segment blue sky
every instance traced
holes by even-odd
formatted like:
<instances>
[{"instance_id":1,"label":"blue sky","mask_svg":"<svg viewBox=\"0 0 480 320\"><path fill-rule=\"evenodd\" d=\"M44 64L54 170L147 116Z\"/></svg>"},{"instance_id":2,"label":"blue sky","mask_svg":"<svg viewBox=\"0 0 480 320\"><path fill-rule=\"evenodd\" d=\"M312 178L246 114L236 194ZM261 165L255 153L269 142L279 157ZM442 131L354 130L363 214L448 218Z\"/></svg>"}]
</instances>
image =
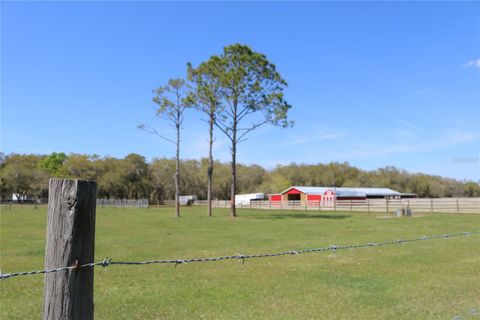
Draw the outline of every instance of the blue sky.
<instances>
[{"instance_id":1,"label":"blue sky","mask_svg":"<svg viewBox=\"0 0 480 320\"><path fill-rule=\"evenodd\" d=\"M155 118L152 90L172 78L185 76L186 63L190 61L195 65L222 51L223 46L241 42L265 54L289 83L285 98L293 107L289 116L296 124L291 130L265 126L251 134L239 147L238 161L249 164L256 163L272 169L276 164L346 161L360 168L370 170L386 166L395 166L413 172L421 172L459 179L480 181L480 3L468 2L209 2L202 3L138 2L2 2L1 7L1 150L5 153L28 153L75 152L122 157L135 151L148 159L174 156L174 146L136 128L139 123L147 123L168 136L171 132L167 124ZM182 158L198 159L207 155L207 128L200 115L192 111L187 116L184 124ZM218 132L213 156L224 161L230 160L227 140Z\"/></svg>"}]
</instances>

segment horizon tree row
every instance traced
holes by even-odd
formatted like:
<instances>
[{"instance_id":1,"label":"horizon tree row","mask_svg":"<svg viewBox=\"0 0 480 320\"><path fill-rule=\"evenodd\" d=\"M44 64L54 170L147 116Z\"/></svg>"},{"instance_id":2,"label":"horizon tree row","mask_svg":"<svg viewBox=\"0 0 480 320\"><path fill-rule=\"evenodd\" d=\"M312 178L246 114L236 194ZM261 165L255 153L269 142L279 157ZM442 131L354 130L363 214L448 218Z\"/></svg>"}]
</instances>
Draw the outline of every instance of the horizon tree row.
<instances>
[{"instance_id":1,"label":"horizon tree row","mask_svg":"<svg viewBox=\"0 0 480 320\"><path fill-rule=\"evenodd\" d=\"M98 187L98 198L119 199L134 199L147 198L154 205L166 200L175 199L175 185L173 177L176 170L176 159L156 158L149 162L142 155L130 154L122 159L92 155L53 153L49 155L25 155L13 154L5 155L0 153L0 200L11 199L13 194L20 198L48 198L48 179L52 177L96 180ZM255 164L249 165L237 164L238 182L237 180L238 193L278 193L293 185L345 187L387 187L402 192L414 193L421 197L480 197L480 181L463 181L418 173L414 174L394 167L386 167L370 171L363 170L346 163L331 162L327 164L290 164L276 167L270 170ZM179 192L184 195L196 195L202 200L209 198L205 188L210 162L208 158L197 160L180 160L179 165L182 171L190 179L180 179ZM214 184L211 193L212 199L230 200L231 164L215 160L214 165L216 169L213 173Z\"/></svg>"}]
</instances>

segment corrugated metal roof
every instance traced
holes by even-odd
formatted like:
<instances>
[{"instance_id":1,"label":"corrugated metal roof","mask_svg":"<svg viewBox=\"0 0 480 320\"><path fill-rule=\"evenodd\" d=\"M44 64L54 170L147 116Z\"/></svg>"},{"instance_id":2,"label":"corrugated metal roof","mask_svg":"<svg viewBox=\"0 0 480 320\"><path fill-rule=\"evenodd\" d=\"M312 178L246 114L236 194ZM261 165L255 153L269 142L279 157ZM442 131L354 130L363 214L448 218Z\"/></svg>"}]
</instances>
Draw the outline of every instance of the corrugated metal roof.
<instances>
[{"instance_id":1,"label":"corrugated metal roof","mask_svg":"<svg viewBox=\"0 0 480 320\"><path fill-rule=\"evenodd\" d=\"M335 194L339 196L360 196L358 197L367 196L399 196L402 194L389 188L356 188L334 187L315 187L297 186L293 186L280 193L282 194L293 188L298 190L303 193L308 194L324 194L326 190L331 190L335 191Z\"/></svg>"}]
</instances>

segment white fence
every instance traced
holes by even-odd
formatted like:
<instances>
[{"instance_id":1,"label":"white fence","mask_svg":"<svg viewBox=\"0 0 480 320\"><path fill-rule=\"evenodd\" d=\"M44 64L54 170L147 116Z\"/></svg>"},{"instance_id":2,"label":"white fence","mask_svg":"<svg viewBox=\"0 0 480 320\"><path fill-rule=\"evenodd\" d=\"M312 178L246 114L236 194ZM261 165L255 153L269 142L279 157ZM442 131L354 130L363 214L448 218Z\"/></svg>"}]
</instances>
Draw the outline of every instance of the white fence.
<instances>
[{"instance_id":1,"label":"white fence","mask_svg":"<svg viewBox=\"0 0 480 320\"><path fill-rule=\"evenodd\" d=\"M96 202L97 207L104 207L125 208L148 208L149 204L149 200L147 199L97 199Z\"/></svg>"},{"instance_id":2,"label":"white fence","mask_svg":"<svg viewBox=\"0 0 480 320\"><path fill-rule=\"evenodd\" d=\"M323 206L320 201L285 201L281 202L259 201L253 201L247 205L237 205L238 208L290 210L305 210L328 211L347 211L370 212L382 212L393 213L398 210L410 208L415 213L480 213L480 198L428 198L430 199L416 198L410 199L377 199L355 200L337 200L330 206ZM230 200L212 200L212 206L218 208L230 208ZM206 206L208 201L195 201L194 205Z\"/></svg>"}]
</instances>

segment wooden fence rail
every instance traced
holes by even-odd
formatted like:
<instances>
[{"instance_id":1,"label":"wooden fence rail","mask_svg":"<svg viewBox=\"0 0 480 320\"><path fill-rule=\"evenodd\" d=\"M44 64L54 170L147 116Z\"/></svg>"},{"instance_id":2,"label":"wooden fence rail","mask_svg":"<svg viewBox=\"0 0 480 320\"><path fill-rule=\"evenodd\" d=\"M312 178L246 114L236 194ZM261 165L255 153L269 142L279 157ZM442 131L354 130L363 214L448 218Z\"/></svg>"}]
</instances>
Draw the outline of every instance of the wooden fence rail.
<instances>
[{"instance_id":1,"label":"wooden fence rail","mask_svg":"<svg viewBox=\"0 0 480 320\"><path fill-rule=\"evenodd\" d=\"M97 199L95 204L99 207L104 207L125 208L148 208L149 206L149 200L147 199Z\"/></svg>"},{"instance_id":2,"label":"wooden fence rail","mask_svg":"<svg viewBox=\"0 0 480 320\"><path fill-rule=\"evenodd\" d=\"M443 198L421 199L413 198L411 199L377 199L355 200L338 200L328 206L320 201L294 201L272 202L267 200L263 201L252 201L248 204L238 204L237 208L260 209L291 210L341 211L376 212L383 212L394 213L398 210L410 209L416 213L480 213L480 198ZM220 208L230 208L230 200L214 200L212 203L213 207ZM207 206L207 201L195 201L194 205L203 206Z\"/></svg>"}]
</instances>

